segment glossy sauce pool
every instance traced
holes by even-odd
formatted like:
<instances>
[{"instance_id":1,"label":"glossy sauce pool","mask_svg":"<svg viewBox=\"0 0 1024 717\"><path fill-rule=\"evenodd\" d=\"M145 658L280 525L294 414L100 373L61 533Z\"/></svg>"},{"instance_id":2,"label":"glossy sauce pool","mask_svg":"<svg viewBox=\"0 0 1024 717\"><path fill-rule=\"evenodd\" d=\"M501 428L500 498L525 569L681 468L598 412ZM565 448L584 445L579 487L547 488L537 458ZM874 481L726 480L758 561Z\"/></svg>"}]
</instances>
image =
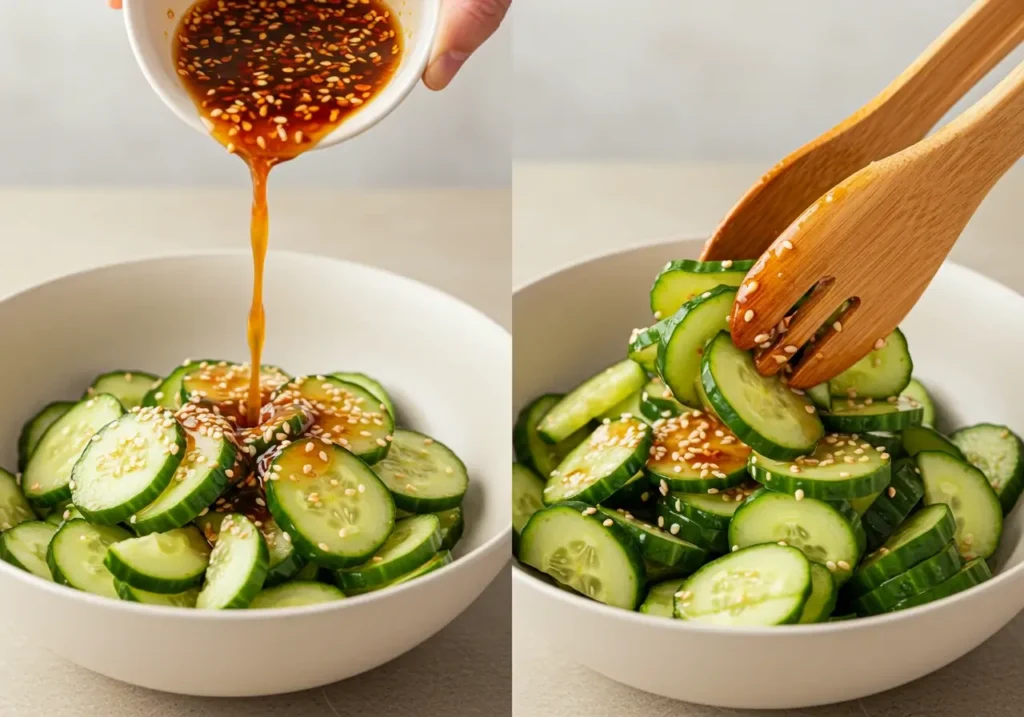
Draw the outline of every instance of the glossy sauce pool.
<instances>
[{"instance_id":1,"label":"glossy sauce pool","mask_svg":"<svg viewBox=\"0 0 1024 717\"><path fill-rule=\"evenodd\" d=\"M212 136L247 164L252 178L253 196L250 234L253 258L253 290L247 330L251 367L260 366L266 330L263 302L263 276L269 236L267 182L270 169L307 151L387 86L399 64L402 53L401 31L396 15L381 0L199 0L183 15L174 40L175 63L180 80L191 96ZM257 425L261 404L259 371L251 371L247 424Z\"/></svg>"}]
</instances>

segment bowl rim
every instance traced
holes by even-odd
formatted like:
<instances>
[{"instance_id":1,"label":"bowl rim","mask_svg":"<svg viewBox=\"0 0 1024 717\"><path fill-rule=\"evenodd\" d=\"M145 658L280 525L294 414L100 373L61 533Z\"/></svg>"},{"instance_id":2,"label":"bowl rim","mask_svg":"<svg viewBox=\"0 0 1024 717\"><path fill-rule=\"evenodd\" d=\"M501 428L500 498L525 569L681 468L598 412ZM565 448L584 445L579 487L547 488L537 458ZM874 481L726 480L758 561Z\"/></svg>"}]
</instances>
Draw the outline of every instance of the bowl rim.
<instances>
[{"instance_id":1,"label":"bowl rim","mask_svg":"<svg viewBox=\"0 0 1024 717\"><path fill-rule=\"evenodd\" d=\"M713 625L677 619L661 620L636 611L613 607L554 586L531 574L514 555L512 562L512 576L514 581L549 597L594 613L595 617L618 618L648 626L655 625L663 630L668 629L680 632L755 638L808 636L842 633L873 628L923 615L969 599L966 595L988 593L1005 583L1024 579L1024 561L996 574L981 584L942 599L904 610L850 620L831 622L769 626L735 626ZM563 273L634 252L648 250L686 242L705 242L706 238L688 235L652 239L626 248L604 252L566 263L515 287L513 291L513 313L516 296L534 286L552 279ZM969 281L985 284L989 289L1004 294L1006 299L1020 302L1024 296L998 281L960 264L948 260L943 262L940 270L965 277Z\"/></svg>"},{"instance_id":2,"label":"bowl rim","mask_svg":"<svg viewBox=\"0 0 1024 717\"><path fill-rule=\"evenodd\" d=\"M199 621L236 621L264 620L281 617L295 618L343 610L422 588L426 585L469 569L470 565L498 551L511 552L512 521L509 513L507 524L480 545L443 567L414 580L387 589L314 605L280 608L260 608L237 610L206 610L129 602L92 594L45 580L0 560L0 581L5 576L54 594L109 610L124 610L142 615L173 617ZM472 314L493 333L495 340L507 345L511 355L511 332L478 309L436 287L386 269L339 258L307 252L287 250L271 250L268 254L302 261L331 262L341 265L343 270L368 272L378 280L404 283L412 289L431 295L433 299L448 303ZM64 273L12 293L0 295L0 305L48 288L52 285L81 276L117 269L128 270L138 266L192 258L247 258L251 256L248 249L211 249L207 250L185 250L101 264Z\"/></svg>"}]
</instances>

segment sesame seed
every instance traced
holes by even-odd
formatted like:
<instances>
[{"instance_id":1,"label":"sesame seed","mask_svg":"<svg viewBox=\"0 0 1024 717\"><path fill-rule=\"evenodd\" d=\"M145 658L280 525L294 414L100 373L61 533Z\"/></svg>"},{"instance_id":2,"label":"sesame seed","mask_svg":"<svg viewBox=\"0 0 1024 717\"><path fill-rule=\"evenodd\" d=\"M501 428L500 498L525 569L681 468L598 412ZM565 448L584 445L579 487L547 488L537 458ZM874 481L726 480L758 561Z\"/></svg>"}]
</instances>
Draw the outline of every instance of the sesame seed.
<instances>
[{"instance_id":1,"label":"sesame seed","mask_svg":"<svg viewBox=\"0 0 1024 717\"><path fill-rule=\"evenodd\" d=\"M753 310L748 310L744 314L743 318L745 322L749 322L753 320L755 313Z\"/></svg>"},{"instance_id":2,"label":"sesame seed","mask_svg":"<svg viewBox=\"0 0 1024 717\"><path fill-rule=\"evenodd\" d=\"M585 515L592 515L597 512L597 509L591 506L587 508L581 512Z\"/></svg>"},{"instance_id":3,"label":"sesame seed","mask_svg":"<svg viewBox=\"0 0 1024 717\"><path fill-rule=\"evenodd\" d=\"M806 404L804 407L805 411L810 414L815 414L816 410L814 406L810 404Z\"/></svg>"},{"instance_id":4,"label":"sesame seed","mask_svg":"<svg viewBox=\"0 0 1024 717\"><path fill-rule=\"evenodd\" d=\"M610 527L615 523L614 522L611 518L604 520L601 524L606 527Z\"/></svg>"},{"instance_id":5,"label":"sesame seed","mask_svg":"<svg viewBox=\"0 0 1024 717\"><path fill-rule=\"evenodd\" d=\"M322 542L318 544L319 549L322 551L327 551L329 550L329 546L325 543Z\"/></svg>"},{"instance_id":6,"label":"sesame seed","mask_svg":"<svg viewBox=\"0 0 1024 717\"><path fill-rule=\"evenodd\" d=\"M832 327L837 333L842 331L842 326L841 322L837 320L833 323Z\"/></svg>"},{"instance_id":7,"label":"sesame seed","mask_svg":"<svg viewBox=\"0 0 1024 717\"><path fill-rule=\"evenodd\" d=\"M799 501L803 500L805 495L804 491L801 489L797 489L794 494L795 500Z\"/></svg>"},{"instance_id":8,"label":"sesame seed","mask_svg":"<svg viewBox=\"0 0 1024 717\"><path fill-rule=\"evenodd\" d=\"M831 572L835 572L837 568L837 564L833 561L830 560L826 562L826 564L827 569Z\"/></svg>"}]
</instances>

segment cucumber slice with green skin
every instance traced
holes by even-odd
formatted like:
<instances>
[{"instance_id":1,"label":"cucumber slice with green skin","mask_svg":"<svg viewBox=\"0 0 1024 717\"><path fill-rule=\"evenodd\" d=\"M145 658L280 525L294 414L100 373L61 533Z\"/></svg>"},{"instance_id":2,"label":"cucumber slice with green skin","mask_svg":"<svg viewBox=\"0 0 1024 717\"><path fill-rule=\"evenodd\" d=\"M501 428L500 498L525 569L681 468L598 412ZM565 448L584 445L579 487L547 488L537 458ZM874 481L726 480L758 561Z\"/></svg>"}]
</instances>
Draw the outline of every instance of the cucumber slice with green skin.
<instances>
[{"instance_id":1,"label":"cucumber slice with green skin","mask_svg":"<svg viewBox=\"0 0 1024 717\"><path fill-rule=\"evenodd\" d=\"M318 582L321 572L326 572L313 563L307 563L293 576L295 582ZM270 583L265 581L264 588L273 587Z\"/></svg>"},{"instance_id":2,"label":"cucumber slice with green skin","mask_svg":"<svg viewBox=\"0 0 1024 717\"><path fill-rule=\"evenodd\" d=\"M155 532L163 532L184 526L195 519L203 510L213 503L235 477L234 470L238 452L230 438L232 431L229 423L221 417L190 402L178 412L178 420L186 430L186 450L169 483L156 499L140 510L129 520L137 534L144 535Z\"/></svg>"},{"instance_id":3,"label":"cucumber slice with green skin","mask_svg":"<svg viewBox=\"0 0 1024 717\"><path fill-rule=\"evenodd\" d=\"M241 430L240 435L243 450L251 457L261 456L285 442L298 439L313 425L316 415L312 406L305 401L297 401L288 405L266 404L261 411L261 421L259 426Z\"/></svg>"},{"instance_id":4,"label":"cucumber slice with green skin","mask_svg":"<svg viewBox=\"0 0 1024 717\"><path fill-rule=\"evenodd\" d=\"M622 487L601 503L607 507L614 508L634 508L639 509L652 506L656 495L656 491L652 487L645 473L641 471L636 474Z\"/></svg>"},{"instance_id":5,"label":"cucumber slice with green skin","mask_svg":"<svg viewBox=\"0 0 1024 717\"><path fill-rule=\"evenodd\" d=\"M668 321L661 331L656 364L659 375L679 401L690 406L700 406L700 398L695 388L696 381L700 374L703 354L708 341L729 328L729 318L736 295L736 287L718 286L686 302Z\"/></svg>"},{"instance_id":6,"label":"cucumber slice with green skin","mask_svg":"<svg viewBox=\"0 0 1024 717\"><path fill-rule=\"evenodd\" d=\"M24 425L18 440L18 470L23 472L31 456L34 452L39 442L49 427L76 404L71 401L56 401L46 405Z\"/></svg>"},{"instance_id":7,"label":"cucumber slice with green skin","mask_svg":"<svg viewBox=\"0 0 1024 717\"><path fill-rule=\"evenodd\" d=\"M541 438L550 443L557 444L585 426L593 419L601 415L641 389L647 382L647 375L639 365L628 359L606 369L600 373L588 379L575 388L545 414L537 427Z\"/></svg>"},{"instance_id":8,"label":"cucumber slice with green skin","mask_svg":"<svg viewBox=\"0 0 1024 717\"><path fill-rule=\"evenodd\" d=\"M916 464L911 458L903 458L893 465L890 484L871 504L862 514L862 521L867 538L867 549L872 552L878 549L910 514L924 494L924 486L917 472Z\"/></svg>"},{"instance_id":9,"label":"cucumber slice with green skin","mask_svg":"<svg viewBox=\"0 0 1024 717\"><path fill-rule=\"evenodd\" d=\"M717 414L705 390L701 376L698 376L695 386L700 399L700 410L709 415L715 418L718 422L722 423L721 419Z\"/></svg>"},{"instance_id":10,"label":"cucumber slice with green skin","mask_svg":"<svg viewBox=\"0 0 1024 717\"><path fill-rule=\"evenodd\" d=\"M184 430L169 410L152 407L135 410L113 421L99 431L88 444L73 469L70 484L74 506L91 522L106 525L120 523L158 498L171 481L184 457L187 444Z\"/></svg>"},{"instance_id":11,"label":"cucumber slice with green skin","mask_svg":"<svg viewBox=\"0 0 1024 717\"><path fill-rule=\"evenodd\" d=\"M255 596L249 605L249 609L276 609L311 605L340 600L346 597L344 593L336 587L322 583L306 581L297 581L262 590Z\"/></svg>"},{"instance_id":12,"label":"cucumber slice with green skin","mask_svg":"<svg viewBox=\"0 0 1024 717\"><path fill-rule=\"evenodd\" d=\"M515 462L512 466L512 517L514 542L518 542L519 537L532 515L544 507L543 493L545 484L543 480L528 468Z\"/></svg>"},{"instance_id":13,"label":"cucumber slice with green skin","mask_svg":"<svg viewBox=\"0 0 1024 717\"><path fill-rule=\"evenodd\" d=\"M733 516L743 501L748 498L761 487L758 483L748 480L741 484L712 494L706 493L689 493L677 492L670 495L670 503L674 511L702 526L717 530L726 531Z\"/></svg>"},{"instance_id":14,"label":"cucumber slice with green skin","mask_svg":"<svg viewBox=\"0 0 1024 717\"><path fill-rule=\"evenodd\" d=\"M59 527L69 520L76 519L84 519L84 516L70 503L63 506L58 507L51 511L47 517L46 522Z\"/></svg>"},{"instance_id":15,"label":"cucumber slice with green skin","mask_svg":"<svg viewBox=\"0 0 1024 717\"><path fill-rule=\"evenodd\" d=\"M623 418L638 418L648 423L652 422L642 413L642 403L641 399L643 390L634 393L596 418L601 421L608 420L614 421Z\"/></svg>"},{"instance_id":16,"label":"cucumber slice with green skin","mask_svg":"<svg viewBox=\"0 0 1024 717\"><path fill-rule=\"evenodd\" d=\"M103 563L109 547L117 542L131 538L131 533L118 526L95 525L81 519L67 521L53 536L47 550L47 562L54 582L94 594L112 598L118 598L114 585L114 577Z\"/></svg>"},{"instance_id":17,"label":"cucumber slice with green skin","mask_svg":"<svg viewBox=\"0 0 1024 717\"><path fill-rule=\"evenodd\" d=\"M986 581L992 577L991 571L984 559L978 558L969 562L954 576L934 587L899 603L891 609L897 611L914 607L936 601L976 586Z\"/></svg>"},{"instance_id":18,"label":"cucumber slice with green skin","mask_svg":"<svg viewBox=\"0 0 1024 717\"><path fill-rule=\"evenodd\" d=\"M876 401L872 399L833 399L833 406L830 412L822 414L822 420L829 429L837 432L860 433L883 431L901 431L910 426L921 424L923 413L922 405L915 400L904 397L891 397L884 400Z\"/></svg>"},{"instance_id":19,"label":"cucumber slice with green skin","mask_svg":"<svg viewBox=\"0 0 1024 717\"><path fill-rule=\"evenodd\" d=\"M811 590L800 617L797 622L801 624L809 624L827 621L835 607L838 596L838 590L832 575L827 568L817 563L811 563Z\"/></svg>"},{"instance_id":20,"label":"cucumber slice with green skin","mask_svg":"<svg viewBox=\"0 0 1024 717\"><path fill-rule=\"evenodd\" d=\"M693 571L685 568L681 565L671 566L644 558L644 565L646 576L646 582L647 586L668 580L684 578L691 574Z\"/></svg>"},{"instance_id":21,"label":"cucumber slice with green skin","mask_svg":"<svg viewBox=\"0 0 1024 717\"><path fill-rule=\"evenodd\" d=\"M824 434L824 429L813 405L805 396L795 393L784 384L779 376L764 377L757 371L750 353L738 349L733 345L728 333L722 332L709 343L703 355L701 377L707 396L717 415L741 441L762 455L778 460L790 460L811 452Z\"/></svg>"},{"instance_id":22,"label":"cucumber slice with green skin","mask_svg":"<svg viewBox=\"0 0 1024 717\"><path fill-rule=\"evenodd\" d=\"M375 588L402 576L426 562L440 549L442 541L440 523L434 515L427 514L404 519L396 522L394 530L379 551L365 564L344 570L334 571L334 581L343 591L362 592Z\"/></svg>"},{"instance_id":23,"label":"cucumber slice with green skin","mask_svg":"<svg viewBox=\"0 0 1024 717\"><path fill-rule=\"evenodd\" d=\"M923 451L939 451L944 452L961 460L966 460L965 456L954 443L933 429L921 425L908 427L902 431L902 440L904 448L907 454L912 457Z\"/></svg>"},{"instance_id":24,"label":"cucumber slice with green skin","mask_svg":"<svg viewBox=\"0 0 1024 717\"><path fill-rule=\"evenodd\" d=\"M157 406L174 410L180 407L182 402L181 390L182 382L185 376L200 369L201 364L215 364L217 360L207 359L195 361L187 360L176 368L146 394L143 399L142 405L147 407L152 406Z\"/></svg>"},{"instance_id":25,"label":"cucumber slice with green skin","mask_svg":"<svg viewBox=\"0 0 1024 717\"><path fill-rule=\"evenodd\" d=\"M928 590L953 577L963 567L963 562L954 543L950 543L943 550L859 597L852 603L858 614L866 616L890 611L900 602Z\"/></svg>"},{"instance_id":26,"label":"cucumber slice with green skin","mask_svg":"<svg viewBox=\"0 0 1024 717\"><path fill-rule=\"evenodd\" d=\"M378 588L380 590L403 584L419 578L442 568L452 563L454 559L449 551L441 551L433 556L433 557L422 565L397 579Z\"/></svg>"},{"instance_id":27,"label":"cucumber slice with green skin","mask_svg":"<svg viewBox=\"0 0 1024 717\"><path fill-rule=\"evenodd\" d=\"M265 487L267 504L275 520L290 538L299 554L323 567L341 569L364 563L378 551L394 528L395 504L387 487L368 466L343 448L316 439L290 444L274 458ZM314 444L311 451L305 450L309 443Z\"/></svg>"},{"instance_id":28,"label":"cucumber slice with green skin","mask_svg":"<svg viewBox=\"0 0 1024 717\"><path fill-rule=\"evenodd\" d=\"M41 578L52 581L53 577L46 559L48 546L57 530L57 526L41 521L28 521L0 534L0 558L6 562Z\"/></svg>"},{"instance_id":29,"label":"cucumber slice with green skin","mask_svg":"<svg viewBox=\"0 0 1024 717\"><path fill-rule=\"evenodd\" d=\"M1024 462L1022 456L1024 449L1020 438L1005 426L989 424L980 424L961 429L952 434L951 441L963 451L967 461L983 472L999 497L1004 515L1009 513L1016 504L1024 488Z\"/></svg>"},{"instance_id":30,"label":"cucumber slice with green skin","mask_svg":"<svg viewBox=\"0 0 1024 717\"><path fill-rule=\"evenodd\" d=\"M72 470L93 437L104 427L124 414L124 409L116 398L107 394L78 402L49 428L39 442L22 476L22 488L27 498L37 507L52 506L68 502L72 498L70 485Z\"/></svg>"},{"instance_id":31,"label":"cucumber slice with green skin","mask_svg":"<svg viewBox=\"0 0 1024 717\"><path fill-rule=\"evenodd\" d=\"M856 498L851 498L847 501L851 507L858 515L862 517L862 523L864 515L877 498L881 495L882 491L880 491Z\"/></svg>"},{"instance_id":32,"label":"cucumber slice with green skin","mask_svg":"<svg viewBox=\"0 0 1024 717\"><path fill-rule=\"evenodd\" d=\"M898 459L905 456L905 452L903 447L902 432L877 431L879 432L866 432L861 436L864 440L877 448L881 447L883 451L889 453L892 459Z\"/></svg>"},{"instance_id":33,"label":"cucumber slice with green skin","mask_svg":"<svg viewBox=\"0 0 1024 717\"><path fill-rule=\"evenodd\" d=\"M791 461L777 461L757 454L751 455L748 466L751 477L772 490L824 500L844 500L877 494L890 483L890 454L878 450L862 438L844 434L829 434L810 454Z\"/></svg>"},{"instance_id":34,"label":"cucumber slice with green skin","mask_svg":"<svg viewBox=\"0 0 1024 717\"><path fill-rule=\"evenodd\" d=\"M656 363L658 348L661 332L668 320L664 319L645 329L634 329L630 337L628 347L628 356L648 373L656 373Z\"/></svg>"},{"instance_id":35,"label":"cucumber slice with green skin","mask_svg":"<svg viewBox=\"0 0 1024 717\"><path fill-rule=\"evenodd\" d=\"M195 608L200 590L196 587L177 594L163 594L150 592L139 589L115 579L114 584L117 595L121 600L168 607Z\"/></svg>"},{"instance_id":36,"label":"cucumber slice with green skin","mask_svg":"<svg viewBox=\"0 0 1024 717\"><path fill-rule=\"evenodd\" d=\"M675 596L674 613L677 618L711 624L740 627L788 624L799 621L812 588L810 561L797 549L776 544L764 544L742 549L708 563L685 581Z\"/></svg>"},{"instance_id":37,"label":"cucumber slice with green skin","mask_svg":"<svg viewBox=\"0 0 1024 717\"><path fill-rule=\"evenodd\" d=\"M910 384L913 365L906 339L902 332L897 328L885 339L880 347L874 349L852 366L828 382L832 396L847 398L862 398L883 399L900 394Z\"/></svg>"},{"instance_id":38,"label":"cucumber slice with green skin","mask_svg":"<svg viewBox=\"0 0 1024 717\"><path fill-rule=\"evenodd\" d=\"M232 513L223 519L216 543L210 555L204 584L198 596L196 607L200 609L232 609L245 608L262 588L267 573L269 561L267 547L259 531L251 520L240 514Z\"/></svg>"},{"instance_id":39,"label":"cucumber slice with green skin","mask_svg":"<svg viewBox=\"0 0 1024 717\"><path fill-rule=\"evenodd\" d=\"M442 443L421 433L401 429L394 431L390 450L386 456L374 465L374 471L390 490L397 508L417 513L435 512L456 507L461 504L469 483L466 467L456 454Z\"/></svg>"},{"instance_id":40,"label":"cucumber slice with green skin","mask_svg":"<svg viewBox=\"0 0 1024 717\"><path fill-rule=\"evenodd\" d=\"M574 449L552 473L545 486L543 493L544 504L549 505L565 501L576 500L596 505L612 495L629 481L643 466L651 446L651 430L644 422L631 418L602 424L582 443Z\"/></svg>"},{"instance_id":41,"label":"cucumber slice with green skin","mask_svg":"<svg viewBox=\"0 0 1024 717\"><path fill-rule=\"evenodd\" d=\"M1002 507L995 492L982 472L968 463L942 452L924 451L915 456L924 486L924 505L947 504L951 510L956 524L955 540L962 557L968 561L977 557L988 558L995 552L1002 534Z\"/></svg>"},{"instance_id":42,"label":"cucumber slice with green skin","mask_svg":"<svg viewBox=\"0 0 1024 717\"><path fill-rule=\"evenodd\" d=\"M390 395L383 386L375 379L365 374L357 372L334 372L332 376L346 382L360 386L369 392L385 406L388 413L393 419L397 419L397 414L395 405Z\"/></svg>"},{"instance_id":43,"label":"cucumber slice with green skin","mask_svg":"<svg viewBox=\"0 0 1024 717\"><path fill-rule=\"evenodd\" d=\"M654 441L646 461L646 470L652 484L657 485L663 496L672 491L699 493L711 490L724 490L740 484L747 480L747 461L751 449L739 441L725 426L706 414L694 410L681 416L660 420L654 428Z\"/></svg>"},{"instance_id":44,"label":"cucumber slice with green skin","mask_svg":"<svg viewBox=\"0 0 1024 717\"><path fill-rule=\"evenodd\" d=\"M675 536L652 525L639 520L623 509L616 510L600 507L599 513L614 521L624 528L634 537L644 558L664 565L676 567L687 572L692 572L705 562L707 555L706 550Z\"/></svg>"},{"instance_id":45,"label":"cucumber slice with green skin","mask_svg":"<svg viewBox=\"0 0 1024 717\"><path fill-rule=\"evenodd\" d=\"M214 362L203 361L181 378L180 405L190 401L217 407L221 414L241 425L247 425L251 369L248 363L233 363L221 360ZM258 372L262 406L266 404L273 394L290 381L290 377L278 368L263 364Z\"/></svg>"},{"instance_id":46,"label":"cucumber slice with green skin","mask_svg":"<svg viewBox=\"0 0 1024 717\"><path fill-rule=\"evenodd\" d=\"M340 445L371 466L384 459L393 445L391 438L394 431L394 422L385 405L368 391L355 384L345 382L333 377L316 376L312 377L300 377L282 387L271 399L275 409L296 403L312 405L316 412L316 419L307 432L311 436L324 438Z\"/></svg>"},{"instance_id":47,"label":"cucumber slice with green skin","mask_svg":"<svg viewBox=\"0 0 1024 717\"><path fill-rule=\"evenodd\" d=\"M7 531L23 522L36 520L36 516L21 489L15 476L0 468L0 532Z\"/></svg>"},{"instance_id":48,"label":"cucumber slice with green skin","mask_svg":"<svg viewBox=\"0 0 1024 717\"><path fill-rule=\"evenodd\" d=\"M845 501L828 502L809 498L798 499L788 494L762 490L749 498L736 512L729 526L728 540L733 549L764 543L781 543L801 550L811 561L826 565L838 586L847 581L864 551L865 537L859 517Z\"/></svg>"},{"instance_id":49,"label":"cucumber slice with green skin","mask_svg":"<svg viewBox=\"0 0 1024 717\"><path fill-rule=\"evenodd\" d=\"M569 502L549 507L535 513L524 529L519 548L519 559L524 563L546 574L586 596L612 606L634 610L643 599L646 574L641 555L631 535L621 526L598 513L595 508L579 502Z\"/></svg>"},{"instance_id":50,"label":"cucumber slice with green skin","mask_svg":"<svg viewBox=\"0 0 1024 717\"><path fill-rule=\"evenodd\" d=\"M109 547L104 564L116 579L142 590L164 594L177 594L200 585L210 560L210 546L195 526L171 530L165 533L154 533L141 537L124 540Z\"/></svg>"},{"instance_id":51,"label":"cucumber slice with green skin","mask_svg":"<svg viewBox=\"0 0 1024 717\"><path fill-rule=\"evenodd\" d=\"M829 617L827 621L830 622L838 622L857 619L861 616L855 614L847 614Z\"/></svg>"},{"instance_id":52,"label":"cucumber slice with green skin","mask_svg":"<svg viewBox=\"0 0 1024 717\"><path fill-rule=\"evenodd\" d=\"M86 390L83 399L90 398L100 394L111 394L120 401L126 410L141 406L146 394L162 380L156 375L139 371L115 371L98 375Z\"/></svg>"},{"instance_id":53,"label":"cucumber slice with green skin","mask_svg":"<svg viewBox=\"0 0 1024 717\"><path fill-rule=\"evenodd\" d=\"M923 384L912 378L910 382L907 386L901 393L902 396L915 400L922 405L923 412L922 425L930 427L934 427L936 420L936 409L933 400Z\"/></svg>"},{"instance_id":54,"label":"cucumber slice with green skin","mask_svg":"<svg viewBox=\"0 0 1024 717\"><path fill-rule=\"evenodd\" d=\"M956 527L953 514L944 503L924 507L902 524L879 549L866 556L849 583L848 590L851 597L859 597L943 550L953 537Z\"/></svg>"},{"instance_id":55,"label":"cucumber slice with green skin","mask_svg":"<svg viewBox=\"0 0 1024 717\"><path fill-rule=\"evenodd\" d=\"M464 530L464 518L461 506L444 511L433 513L439 520L442 540L440 550L452 550L462 537Z\"/></svg>"},{"instance_id":56,"label":"cucumber slice with green skin","mask_svg":"<svg viewBox=\"0 0 1024 717\"><path fill-rule=\"evenodd\" d=\"M663 497L658 500L656 507L657 523L658 527L678 537L703 549L710 554L721 554L729 551L728 531L708 527L693 521L680 512L673 510L675 499L671 497Z\"/></svg>"},{"instance_id":57,"label":"cucumber slice with green skin","mask_svg":"<svg viewBox=\"0 0 1024 717\"><path fill-rule=\"evenodd\" d=\"M806 394L815 406L825 411L831 410L832 403L832 399L828 384L823 383L806 390Z\"/></svg>"},{"instance_id":58,"label":"cucumber slice with green skin","mask_svg":"<svg viewBox=\"0 0 1024 717\"><path fill-rule=\"evenodd\" d=\"M645 598L638 611L645 614L668 618L674 618L674 594L680 590L686 578L675 578L660 582L650 587Z\"/></svg>"},{"instance_id":59,"label":"cucumber slice with green skin","mask_svg":"<svg viewBox=\"0 0 1024 717\"><path fill-rule=\"evenodd\" d=\"M687 259L668 262L656 278L650 293L650 305L656 319L660 319L670 317L689 300L720 285L738 287L754 263L752 260L716 261L701 262Z\"/></svg>"},{"instance_id":60,"label":"cucumber slice with green skin","mask_svg":"<svg viewBox=\"0 0 1024 717\"><path fill-rule=\"evenodd\" d=\"M561 401L563 394L547 394L537 398L525 407L518 416L514 430L513 438L515 453L518 461L534 470L546 480L550 474L569 453L589 436L591 429L588 424L558 443L552 444L542 439L537 430L537 426L550 409Z\"/></svg>"},{"instance_id":61,"label":"cucumber slice with green skin","mask_svg":"<svg viewBox=\"0 0 1024 717\"><path fill-rule=\"evenodd\" d=\"M641 416L650 422L679 416L691 409L676 399L672 393L659 378L653 378L644 388L640 395L640 410Z\"/></svg>"}]
</instances>

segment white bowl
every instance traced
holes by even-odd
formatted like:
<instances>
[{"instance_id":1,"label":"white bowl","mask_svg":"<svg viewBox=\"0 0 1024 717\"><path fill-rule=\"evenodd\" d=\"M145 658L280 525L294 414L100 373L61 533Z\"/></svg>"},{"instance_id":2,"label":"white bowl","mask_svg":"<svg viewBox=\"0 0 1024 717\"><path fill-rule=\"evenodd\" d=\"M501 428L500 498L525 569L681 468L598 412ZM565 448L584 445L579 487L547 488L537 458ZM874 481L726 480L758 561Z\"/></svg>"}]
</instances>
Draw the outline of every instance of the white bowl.
<instances>
[{"instance_id":1,"label":"white bowl","mask_svg":"<svg viewBox=\"0 0 1024 717\"><path fill-rule=\"evenodd\" d=\"M193 4L195 0L124 0L123 13L131 47L147 81L169 108L181 119L197 131L208 134L192 99L179 80L173 57L173 42L180 19ZM385 0L397 16L404 35L404 49L399 66L384 89L356 112L352 113L331 133L322 138L314 149L323 149L357 136L379 122L393 111L417 85L425 69L438 28L440 0Z\"/></svg>"},{"instance_id":2,"label":"white bowl","mask_svg":"<svg viewBox=\"0 0 1024 717\"><path fill-rule=\"evenodd\" d=\"M513 573L514 609L555 647L576 661L612 679L641 690L686 701L731 708L798 708L859 698L910 682L963 656L1002 628L1024 607L1024 512L1019 508L1008 517L996 560L998 571L992 580L956 596L911 610L865 619L815 625L732 629L654 617L605 606L547 584L516 564ZM517 409L540 393L566 390L606 365L622 359L630 329L649 324L648 289L666 260L698 256L701 241L672 241L599 258L552 274L517 291L514 297L514 403ZM1024 324L1006 319L1024 314L1024 298L999 284L962 267L946 263L902 327L907 335L917 375L935 394L948 427L990 420L1024 430L1020 357L1024 352Z\"/></svg>"},{"instance_id":3,"label":"white bowl","mask_svg":"<svg viewBox=\"0 0 1024 717\"><path fill-rule=\"evenodd\" d=\"M464 503L466 530L450 566L394 589L305 608L219 612L157 607L102 598L47 582L0 562L0 616L62 657L109 677L157 690L208 696L249 696L287 692L324 685L379 666L425 641L469 606L507 563L511 547L509 378L510 338L506 331L470 307L430 287L381 270L311 255L271 252L266 277L267 342L265 360L295 373L357 369L377 377L394 394L401 423L444 440L466 463L472 480ZM0 465L13 466L20 424L48 400L78 397L94 375L111 369L136 369L165 373L186 357L210 356L246 361L245 320L250 294L251 258L242 252L149 260L115 265L58 279L0 301L0 331L5 343L0 420Z\"/></svg>"}]
</instances>

